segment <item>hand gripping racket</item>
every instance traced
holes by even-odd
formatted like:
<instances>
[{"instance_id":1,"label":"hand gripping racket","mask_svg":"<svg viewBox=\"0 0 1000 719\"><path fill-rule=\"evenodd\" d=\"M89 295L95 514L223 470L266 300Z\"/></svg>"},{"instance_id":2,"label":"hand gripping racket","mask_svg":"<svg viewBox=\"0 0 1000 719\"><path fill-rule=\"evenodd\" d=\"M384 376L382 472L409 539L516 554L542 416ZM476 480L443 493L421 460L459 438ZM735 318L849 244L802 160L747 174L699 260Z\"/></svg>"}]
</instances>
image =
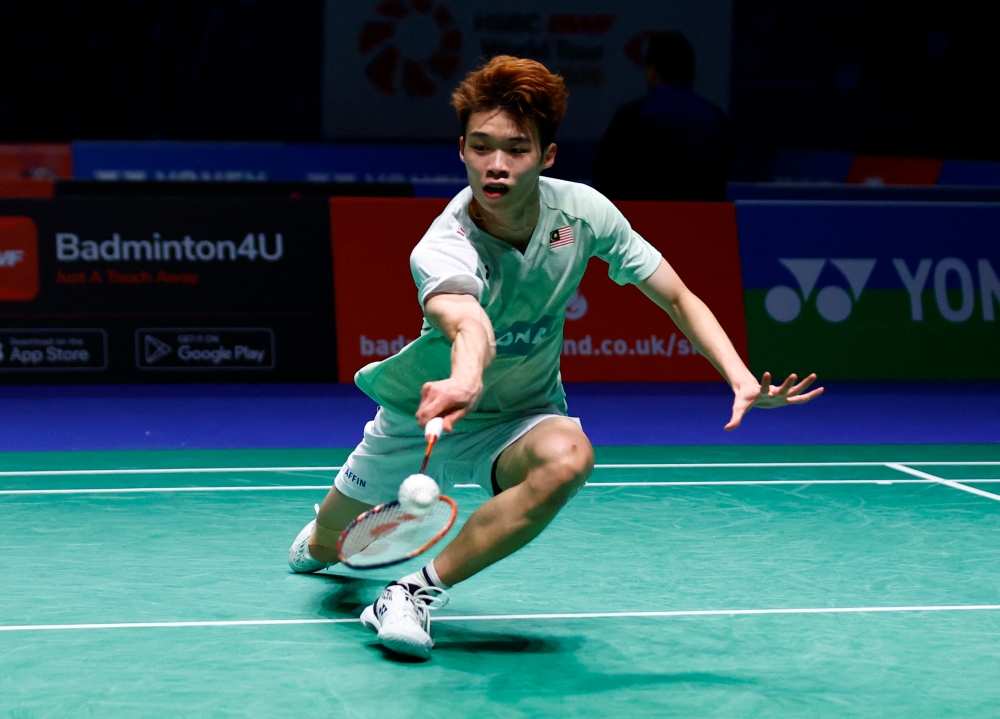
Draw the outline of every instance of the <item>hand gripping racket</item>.
<instances>
[{"instance_id":1,"label":"hand gripping racket","mask_svg":"<svg viewBox=\"0 0 1000 719\"><path fill-rule=\"evenodd\" d=\"M419 515L406 512L397 500L376 506L360 515L348 525L340 535L337 548L339 559L346 566L357 569L370 569L390 566L404 562L423 553L444 537L453 525L457 516L457 506L451 498L441 495L426 512ZM425 429L427 445L420 473L424 472L435 444L441 435L443 422L439 417L429 421Z\"/></svg>"}]
</instances>

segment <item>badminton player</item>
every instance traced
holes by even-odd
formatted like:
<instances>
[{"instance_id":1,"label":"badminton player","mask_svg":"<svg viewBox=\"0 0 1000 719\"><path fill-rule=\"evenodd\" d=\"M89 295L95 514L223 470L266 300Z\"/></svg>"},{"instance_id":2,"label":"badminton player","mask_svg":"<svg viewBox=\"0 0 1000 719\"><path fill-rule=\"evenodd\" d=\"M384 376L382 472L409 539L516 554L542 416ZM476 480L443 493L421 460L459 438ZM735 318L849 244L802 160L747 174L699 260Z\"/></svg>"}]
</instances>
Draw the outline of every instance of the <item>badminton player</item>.
<instances>
[{"instance_id":1,"label":"badminton player","mask_svg":"<svg viewBox=\"0 0 1000 719\"><path fill-rule=\"evenodd\" d=\"M731 386L735 398L727 430L735 429L749 409L807 402L823 390L806 391L816 375L798 381L794 374L775 387L766 372L760 382L749 372L708 307L691 292L657 250L636 233L612 203L589 186L539 176L556 161L555 133L566 110L568 93L562 79L535 61L500 55L467 76L451 97L462 129L458 147L470 181L432 224L409 257L424 317L421 336L396 355L359 370L356 384L381 406L320 507L317 518L300 532L288 556L295 572L315 572L337 562L337 537L352 519L372 506L395 499L401 482L419 466L426 445L422 428L432 418L442 416L447 436L439 443L428 470L446 492L456 482L474 482L491 489L494 496L474 512L455 539L421 570L390 584L361 618L385 646L401 653L427 659L432 645L428 607L433 597L523 547L538 535L585 482L593 469L594 451L577 418L569 417L559 370L565 308L593 255L607 263L613 281L633 284L662 308ZM643 152L643 137L635 137L633 152Z\"/></svg>"}]
</instances>

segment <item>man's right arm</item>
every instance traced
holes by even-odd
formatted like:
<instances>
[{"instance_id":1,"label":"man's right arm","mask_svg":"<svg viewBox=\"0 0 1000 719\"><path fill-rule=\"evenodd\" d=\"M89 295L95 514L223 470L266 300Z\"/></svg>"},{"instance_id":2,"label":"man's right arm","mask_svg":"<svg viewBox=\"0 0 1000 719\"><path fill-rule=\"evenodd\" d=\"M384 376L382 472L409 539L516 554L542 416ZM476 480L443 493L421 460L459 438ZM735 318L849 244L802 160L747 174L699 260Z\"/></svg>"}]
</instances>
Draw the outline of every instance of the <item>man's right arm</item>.
<instances>
[{"instance_id":1,"label":"man's right arm","mask_svg":"<svg viewBox=\"0 0 1000 719\"><path fill-rule=\"evenodd\" d=\"M451 376L444 380L425 383L421 392L421 400L416 417L421 427L437 415L443 418L445 431L451 432L455 423L473 409L483 389L483 373L495 357L496 345L492 324L476 297L468 294L439 293L430 295L424 302L425 316L430 324L451 342Z\"/></svg>"}]
</instances>

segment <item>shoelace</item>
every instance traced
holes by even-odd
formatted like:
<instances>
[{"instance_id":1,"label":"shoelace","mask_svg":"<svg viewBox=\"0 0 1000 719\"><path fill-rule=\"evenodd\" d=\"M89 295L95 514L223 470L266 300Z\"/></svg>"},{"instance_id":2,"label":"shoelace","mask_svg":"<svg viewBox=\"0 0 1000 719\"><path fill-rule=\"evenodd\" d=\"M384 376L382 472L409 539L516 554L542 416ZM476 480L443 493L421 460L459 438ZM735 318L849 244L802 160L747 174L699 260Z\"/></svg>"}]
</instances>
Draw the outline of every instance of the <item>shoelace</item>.
<instances>
[{"instance_id":1,"label":"shoelace","mask_svg":"<svg viewBox=\"0 0 1000 719\"><path fill-rule=\"evenodd\" d=\"M424 631L429 633L429 611L439 609L449 604L450 598L446 590L432 586L418 588L411 596L414 616Z\"/></svg>"}]
</instances>

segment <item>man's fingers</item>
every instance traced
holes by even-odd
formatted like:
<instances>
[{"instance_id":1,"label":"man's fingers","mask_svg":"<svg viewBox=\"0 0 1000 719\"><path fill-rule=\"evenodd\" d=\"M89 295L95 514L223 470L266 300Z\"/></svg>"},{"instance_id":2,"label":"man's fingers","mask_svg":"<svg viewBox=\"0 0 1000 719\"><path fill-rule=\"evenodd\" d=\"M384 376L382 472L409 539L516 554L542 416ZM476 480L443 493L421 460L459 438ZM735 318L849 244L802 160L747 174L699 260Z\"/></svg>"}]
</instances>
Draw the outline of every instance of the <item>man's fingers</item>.
<instances>
[{"instance_id":1,"label":"man's fingers","mask_svg":"<svg viewBox=\"0 0 1000 719\"><path fill-rule=\"evenodd\" d=\"M771 380L771 374L768 372L764 372L762 376L760 390L760 394L765 395L765 396L770 394Z\"/></svg>"},{"instance_id":2,"label":"man's fingers","mask_svg":"<svg viewBox=\"0 0 1000 719\"><path fill-rule=\"evenodd\" d=\"M448 401L447 395L435 393L430 390L422 399L417 411L416 416L419 426L423 427L429 420L437 416L442 416L445 411L454 404Z\"/></svg>"},{"instance_id":3,"label":"man's fingers","mask_svg":"<svg viewBox=\"0 0 1000 719\"><path fill-rule=\"evenodd\" d=\"M792 387L788 392L789 396L797 395L807 388L817 379L817 375L814 373L808 376L799 383Z\"/></svg>"},{"instance_id":4,"label":"man's fingers","mask_svg":"<svg viewBox=\"0 0 1000 719\"><path fill-rule=\"evenodd\" d=\"M723 428L727 431L731 431L739 426L747 410L747 406L741 403L734 403L731 419Z\"/></svg>"},{"instance_id":5,"label":"man's fingers","mask_svg":"<svg viewBox=\"0 0 1000 719\"><path fill-rule=\"evenodd\" d=\"M787 397L787 402L790 404L799 404L807 402L822 394L824 390L823 386L805 394Z\"/></svg>"},{"instance_id":6,"label":"man's fingers","mask_svg":"<svg viewBox=\"0 0 1000 719\"><path fill-rule=\"evenodd\" d=\"M792 385L797 379L797 375L793 373L788 376L780 386L771 390L769 394L773 396L787 393Z\"/></svg>"},{"instance_id":7,"label":"man's fingers","mask_svg":"<svg viewBox=\"0 0 1000 719\"><path fill-rule=\"evenodd\" d=\"M443 423L445 432L450 433L453 431L455 425L467 412L466 408L458 408L442 415Z\"/></svg>"}]
</instances>

